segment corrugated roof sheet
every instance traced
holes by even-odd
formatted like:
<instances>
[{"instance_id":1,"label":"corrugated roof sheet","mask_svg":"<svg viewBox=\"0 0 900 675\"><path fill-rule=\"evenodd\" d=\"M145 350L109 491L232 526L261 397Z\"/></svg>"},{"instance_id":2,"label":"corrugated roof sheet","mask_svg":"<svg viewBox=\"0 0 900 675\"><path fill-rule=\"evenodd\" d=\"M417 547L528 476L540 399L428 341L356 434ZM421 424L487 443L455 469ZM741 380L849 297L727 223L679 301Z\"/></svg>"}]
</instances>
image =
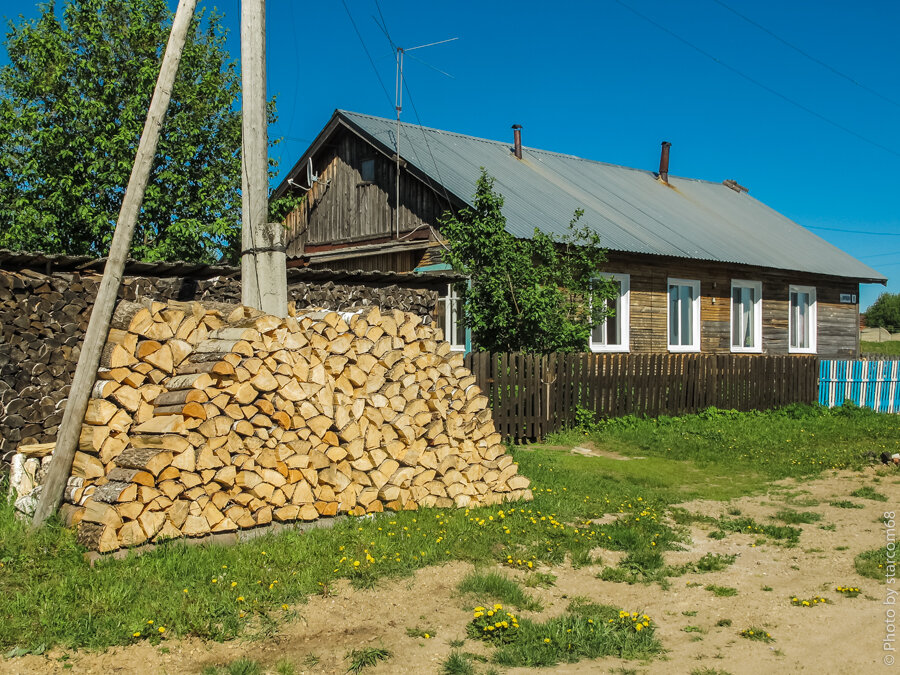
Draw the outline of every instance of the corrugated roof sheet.
<instances>
[{"instance_id":1,"label":"corrugated roof sheet","mask_svg":"<svg viewBox=\"0 0 900 675\"><path fill-rule=\"evenodd\" d=\"M720 183L669 176L670 187L658 181L655 173L527 147L521 161L515 158L510 144L409 124L401 124L401 156L464 202L471 204L481 166L495 179L495 187L503 196L508 231L517 237L529 238L536 228L555 234L564 234L576 209L585 209L582 221L601 235L604 246L610 250L735 263L852 278L864 281L886 282L883 275L742 191L738 192ZM396 121L340 110L336 114L390 149L395 145Z\"/></svg>"},{"instance_id":2,"label":"corrugated roof sheet","mask_svg":"<svg viewBox=\"0 0 900 675\"><path fill-rule=\"evenodd\" d=\"M465 279L464 275L451 271L401 272L370 270L336 270L325 268L292 267L287 269L288 282L324 282L361 284L370 283L379 283L415 286L429 286L456 282ZM29 269L41 271L85 272L102 273L107 259L81 255L73 256L0 249L0 269ZM238 266L189 263L181 261L171 262L149 262L128 260L125 269L125 276L171 277L202 279L222 276L240 278L241 270Z\"/></svg>"}]
</instances>

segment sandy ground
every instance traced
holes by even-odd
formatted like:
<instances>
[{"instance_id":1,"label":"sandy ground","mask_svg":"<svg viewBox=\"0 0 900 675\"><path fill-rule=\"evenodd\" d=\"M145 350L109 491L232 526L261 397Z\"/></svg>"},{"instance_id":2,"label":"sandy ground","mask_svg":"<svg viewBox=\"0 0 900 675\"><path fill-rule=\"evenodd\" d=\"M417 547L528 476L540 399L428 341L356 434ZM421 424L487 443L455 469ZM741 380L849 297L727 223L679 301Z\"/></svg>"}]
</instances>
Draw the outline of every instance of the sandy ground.
<instances>
[{"instance_id":1,"label":"sandy ground","mask_svg":"<svg viewBox=\"0 0 900 675\"><path fill-rule=\"evenodd\" d=\"M787 549L770 543L753 547L756 536L732 535L723 540L709 539L707 529L691 527L692 541L687 551L667 553L667 560L677 564L711 552L739 554L734 565L723 571L672 578L668 592L655 585L630 585L597 580L600 565L575 570L568 566L547 569L558 577L555 587L531 590L544 603L543 619L562 612L575 595L651 615L666 653L650 662L603 659L542 670L547 673L687 673L704 667L730 673L853 673L900 672L900 663L888 668L883 663L882 641L885 636L885 583L857 576L852 561L859 552L885 544L885 530L879 519L885 511L900 507L900 474L883 476L875 488L890 498L887 503L856 499L865 509L845 509L829 506L828 501L847 498L852 489L873 483L874 472L837 474L814 481L774 483L768 494L725 502L697 501L683 505L691 511L716 516L733 507L761 522L772 522L769 517L784 506L822 514L822 521L804 526L799 546ZM277 634L264 640L210 643L192 639L166 641L160 648L144 644L98 652L70 652L68 661L60 661L63 651L0 661L0 673L199 673L205 667L250 657L272 671L280 659L292 660L298 673L343 674L348 668L344 656L351 647L384 646L395 654L392 659L363 673L436 673L451 650L450 641L464 638L469 602L454 590L472 566L456 563L422 570L411 578L381 583L377 589L357 591L339 584L329 597L316 596L295 608L299 619L280 627ZM752 625L764 626L777 641L770 644L746 640L736 633ZM833 604L808 608L790 606L790 596L826 596ZM715 597L702 587L708 584L731 586L740 591L736 597ZM428 640L406 636L406 627L432 627L437 636ZM864 592L856 599L842 597L833 590L836 585L857 585ZM467 640L464 651L488 653L481 645ZM315 667L305 667L304 660L311 652L321 659ZM607 565L616 563L617 554L598 550ZM796 499L820 502L812 507L790 503ZM532 669L497 669L504 673L540 672ZM731 627L717 627L719 619L732 619ZM700 632L684 632L687 626L698 627ZM488 666L476 664L479 673ZM834 531L820 528L834 524Z\"/></svg>"}]
</instances>

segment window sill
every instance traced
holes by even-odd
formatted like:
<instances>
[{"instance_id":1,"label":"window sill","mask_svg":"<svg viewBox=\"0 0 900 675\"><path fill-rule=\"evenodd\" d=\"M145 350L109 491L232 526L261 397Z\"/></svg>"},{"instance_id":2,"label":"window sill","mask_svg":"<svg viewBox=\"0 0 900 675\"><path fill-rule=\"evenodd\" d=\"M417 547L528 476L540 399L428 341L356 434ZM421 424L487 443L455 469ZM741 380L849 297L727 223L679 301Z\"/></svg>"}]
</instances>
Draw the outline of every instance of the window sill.
<instances>
[{"instance_id":1,"label":"window sill","mask_svg":"<svg viewBox=\"0 0 900 675\"><path fill-rule=\"evenodd\" d=\"M700 353L701 350L699 346L689 345L668 345L668 351L672 353Z\"/></svg>"},{"instance_id":2,"label":"window sill","mask_svg":"<svg viewBox=\"0 0 900 675\"><path fill-rule=\"evenodd\" d=\"M731 351L732 353L741 354L762 354L762 348L738 348L732 346Z\"/></svg>"},{"instance_id":3,"label":"window sill","mask_svg":"<svg viewBox=\"0 0 900 675\"><path fill-rule=\"evenodd\" d=\"M589 349L591 353L630 353L630 347L625 345L614 345L610 346L602 345L590 345Z\"/></svg>"},{"instance_id":4,"label":"window sill","mask_svg":"<svg viewBox=\"0 0 900 675\"><path fill-rule=\"evenodd\" d=\"M816 348L805 348L807 349L795 348L789 347L788 354L800 354L813 355L817 354Z\"/></svg>"}]
</instances>

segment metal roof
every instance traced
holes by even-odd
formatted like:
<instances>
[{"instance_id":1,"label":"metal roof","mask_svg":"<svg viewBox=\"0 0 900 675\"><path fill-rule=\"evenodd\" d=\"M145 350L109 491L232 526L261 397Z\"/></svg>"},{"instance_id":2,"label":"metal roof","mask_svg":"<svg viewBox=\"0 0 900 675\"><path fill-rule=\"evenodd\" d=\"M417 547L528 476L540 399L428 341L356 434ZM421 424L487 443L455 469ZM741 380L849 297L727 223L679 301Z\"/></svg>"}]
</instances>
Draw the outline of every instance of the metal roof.
<instances>
[{"instance_id":1,"label":"metal roof","mask_svg":"<svg viewBox=\"0 0 900 675\"><path fill-rule=\"evenodd\" d=\"M584 209L582 220L600 235L604 246L610 250L743 264L850 278L862 281L886 283L884 276L746 193L719 183L669 176L669 187L658 180L655 173L523 146L523 160L516 160L510 144L409 124L401 124L401 157L465 203L471 204L481 166L495 179L495 189L503 196L507 230L516 237L529 238L536 228L549 233L564 234L576 209ZM395 147L396 121L340 110L334 114L388 149Z\"/></svg>"},{"instance_id":2,"label":"metal roof","mask_svg":"<svg viewBox=\"0 0 900 675\"><path fill-rule=\"evenodd\" d=\"M430 286L462 281L465 276L453 271L401 272L370 270L336 270L328 268L292 267L287 269L288 283L311 282L355 283L360 284L371 283L394 284L412 286ZM0 249L0 269L30 269L45 272L90 272L102 274L107 259L78 255L51 254ZM125 276L172 277L202 279L222 276L240 279L241 271L240 267L230 265L189 263L181 261L171 262L147 262L128 259L125 268Z\"/></svg>"}]
</instances>

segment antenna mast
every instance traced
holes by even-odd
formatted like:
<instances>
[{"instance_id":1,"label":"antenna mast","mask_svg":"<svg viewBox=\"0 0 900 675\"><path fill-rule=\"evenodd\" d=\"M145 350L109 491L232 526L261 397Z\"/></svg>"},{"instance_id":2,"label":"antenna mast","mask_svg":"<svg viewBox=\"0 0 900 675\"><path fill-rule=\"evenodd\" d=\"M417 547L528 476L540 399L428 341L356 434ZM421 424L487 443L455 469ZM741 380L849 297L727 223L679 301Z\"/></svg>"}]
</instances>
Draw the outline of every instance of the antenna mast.
<instances>
[{"instance_id":1,"label":"antenna mast","mask_svg":"<svg viewBox=\"0 0 900 675\"><path fill-rule=\"evenodd\" d=\"M395 44L384 26L379 24L390 42L396 54L395 100L396 120L395 147L395 206L394 210L395 232L396 239L400 238L399 210L400 204L400 118L402 110L403 72L403 60L405 52L450 42L459 39L455 37L410 48L403 48ZM446 75L443 71L438 71Z\"/></svg>"}]
</instances>

